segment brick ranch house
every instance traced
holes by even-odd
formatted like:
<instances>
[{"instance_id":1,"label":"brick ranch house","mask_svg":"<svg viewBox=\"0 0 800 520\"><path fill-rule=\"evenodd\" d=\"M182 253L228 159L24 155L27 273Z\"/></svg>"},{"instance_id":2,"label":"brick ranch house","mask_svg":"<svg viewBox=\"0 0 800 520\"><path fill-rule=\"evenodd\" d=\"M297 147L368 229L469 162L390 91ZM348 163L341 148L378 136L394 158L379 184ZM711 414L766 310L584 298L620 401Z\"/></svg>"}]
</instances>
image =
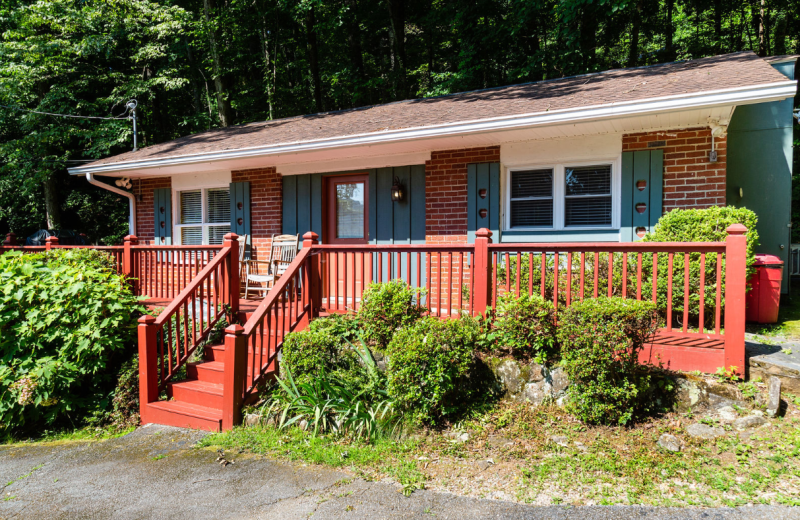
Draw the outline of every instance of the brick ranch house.
<instances>
[{"instance_id":1,"label":"brick ranch house","mask_svg":"<svg viewBox=\"0 0 800 520\"><path fill-rule=\"evenodd\" d=\"M605 72L492 89L216 129L72 168L71 174L133 178L129 196L133 217L131 229L142 244L219 244L227 231L251 235L254 255L268 244L272 234L316 232L324 243L463 243L483 226L493 230L493 242L632 241L652 227L662 213L675 208L701 208L725 204L752 208L758 215L761 250L788 259L790 234L792 107L797 88L794 78L795 57L762 59L748 52L682 62ZM332 191L352 189L352 204L336 198ZM397 182L404 190L403 200L393 201L390 191Z\"/></svg>"},{"instance_id":2,"label":"brick ranch house","mask_svg":"<svg viewBox=\"0 0 800 520\"><path fill-rule=\"evenodd\" d=\"M322 314L358 308L365 281L398 278L429 290L418 302L439 318L481 312L496 306L498 293L540 293L559 305L604 294L657 300L664 280L665 321L639 357L678 370L744 369L746 228L738 224L729 227L726 241L709 243L637 243L666 210L727 205L745 206L758 213L761 250L788 259L791 215L792 114L796 57L764 59L748 52L662 65L620 70L212 130L91 163L69 171L129 199L131 235L123 246L104 248L117 258L117 270L131 277L136 291L164 310L139 319L140 400L142 421L219 430L238 424L242 405L256 398L261 384L276 375L283 338ZM302 249L262 301L241 300L237 244L231 232L252 237L250 256L265 260L274 234L305 234ZM223 345L203 343L227 304L239 323L227 326ZM125 192L99 180L94 176L131 177L132 189ZM522 274L524 264L541 266L539 279ZM689 284L689 263L699 262L698 279ZM203 348L200 362L189 361L196 348ZM175 380L184 364L187 380Z\"/></svg>"}]
</instances>

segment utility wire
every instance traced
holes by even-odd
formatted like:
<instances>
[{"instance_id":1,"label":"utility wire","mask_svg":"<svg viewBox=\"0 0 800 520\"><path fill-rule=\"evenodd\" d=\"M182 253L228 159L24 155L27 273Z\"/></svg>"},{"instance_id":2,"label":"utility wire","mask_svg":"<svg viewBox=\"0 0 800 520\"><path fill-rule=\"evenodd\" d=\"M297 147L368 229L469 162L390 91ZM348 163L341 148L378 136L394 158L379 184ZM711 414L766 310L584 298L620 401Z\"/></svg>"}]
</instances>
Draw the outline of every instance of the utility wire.
<instances>
[{"instance_id":1,"label":"utility wire","mask_svg":"<svg viewBox=\"0 0 800 520\"><path fill-rule=\"evenodd\" d=\"M4 105L0 105L0 107L17 111L64 118L86 119L99 120L123 120L130 119L132 116L127 115L128 109L127 105L125 112L120 116L105 117L95 116L84 116L65 114L52 113L33 110L25 109L17 107Z\"/></svg>"}]
</instances>

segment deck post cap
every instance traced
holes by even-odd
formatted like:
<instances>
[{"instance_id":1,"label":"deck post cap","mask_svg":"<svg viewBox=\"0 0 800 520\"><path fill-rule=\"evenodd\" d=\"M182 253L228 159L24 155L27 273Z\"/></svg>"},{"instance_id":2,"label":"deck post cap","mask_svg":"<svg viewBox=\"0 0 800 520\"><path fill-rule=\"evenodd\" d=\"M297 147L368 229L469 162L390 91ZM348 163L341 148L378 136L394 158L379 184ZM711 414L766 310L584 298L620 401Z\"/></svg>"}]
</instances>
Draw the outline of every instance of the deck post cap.
<instances>
[{"instance_id":1,"label":"deck post cap","mask_svg":"<svg viewBox=\"0 0 800 520\"><path fill-rule=\"evenodd\" d=\"M46 242L53 243L58 243L59 241L58 237L55 236L51 236L46 238Z\"/></svg>"},{"instance_id":2,"label":"deck post cap","mask_svg":"<svg viewBox=\"0 0 800 520\"><path fill-rule=\"evenodd\" d=\"M124 242L137 243L138 243L138 238L134 235L128 235L124 237Z\"/></svg>"},{"instance_id":3,"label":"deck post cap","mask_svg":"<svg viewBox=\"0 0 800 520\"><path fill-rule=\"evenodd\" d=\"M233 324L225 328L225 330L226 334L239 336L237 335L242 335L244 331L244 329L241 325L237 324Z\"/></svg>"},{"instance_id":4,"label":"deck post cap","mask_svg":"<svg viewBox=\"0 0 800 520\"><path fill-rule=\"evenodd\" d=\"M238 240L239 236L235 233L228 233L224 235L223 240L228 240L232 241L234 240Z\"/></svg>"},{"instance_id":5,"label":"deck post cap","mask_svg":"<svg viewBox=\"0 0 800 520\"><path fill-rule=\"evenodd\" d=\"M304 234L302 238L305 240L311 240L315 241L318 240L319 236L318 234L312 231L309 231Z\"/></svg>"},{"instance_id":6,"label":"deck post cap","mask_svg":"<svg viewBox=\"0 0 800 520\"><path fill-rule=\"evenodd\" d=\"M155 322L156 321L156 317L149 314L145 314L138 319L138 322L142 324L151 324Z\"/></svg>"},{"instance_id":7,"label":"deck post cap","mask_svg":"<svg viewBox=\"0 0 800 520\"><path fill-rule=\"evenodd\" d=\"M486 228L482 228L476 231L476 237L489 238L493 235L491 231Z\"/></svg>"},{"instance_id":8,"label":"deck post cap","mask_svg":"<svg viewBox=\"0 0 800 520\"><path fill-rule=\"evenodd\" d=\"M726 230L729 235L744 235L748 231L746 227L739 223L730 225Z\"/></svg>"}]
</instances>

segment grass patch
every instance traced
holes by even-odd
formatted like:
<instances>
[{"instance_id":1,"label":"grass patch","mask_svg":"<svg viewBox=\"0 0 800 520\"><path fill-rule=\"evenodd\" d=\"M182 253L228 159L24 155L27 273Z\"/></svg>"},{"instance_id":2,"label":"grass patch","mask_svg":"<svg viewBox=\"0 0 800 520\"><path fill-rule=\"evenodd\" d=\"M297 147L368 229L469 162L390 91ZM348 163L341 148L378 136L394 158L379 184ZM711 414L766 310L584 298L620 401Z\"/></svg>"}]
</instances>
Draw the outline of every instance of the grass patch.
<instances>
[{"instance_id":1,"label":"grass patch","mask_svg":"<svg viewBox=\"0 0 800 520\"><path fill-rule=\"evenodd\" d=\"M0 445L10 445L46 443L64 443L69 442L103 440L120 437L130 433L135 430L135 426L121 429L110 427L103 428L86 426L86 427L74 429L44 430L38 432L38 435L21 438L10 436L0 438Z\"/></svg>"},{"instance_id":2,"label":"grass patch","mask_svg":"<svg viewBox=\"0 0 800 520\"><path fill-rule=\"evenodd\" d=\"M768 427L759 428L746 440L734 433L708 442L689 437L684 429L701 418L672 414L630 427L612 426L585 426L555 406L532 409L525 405L499 404L443 431L422 431L412 440L353 441L330 435L316 436L296 428L280 431L268 426L239 429L206 437L200 445L260 454L275 458L342 468L369 480L392 479L406 495L424 487L470 496L500 498L535 504L638 504L658 506L732 507L748 504L800 504L800 413L793 404L786 417L773 419ZM685 443L682 452L674 453L657 447L657 440L662 433L672 433ZM447 435L451 431L469 434L467 442L460 442Z\"/></svg>"}]
</instances>

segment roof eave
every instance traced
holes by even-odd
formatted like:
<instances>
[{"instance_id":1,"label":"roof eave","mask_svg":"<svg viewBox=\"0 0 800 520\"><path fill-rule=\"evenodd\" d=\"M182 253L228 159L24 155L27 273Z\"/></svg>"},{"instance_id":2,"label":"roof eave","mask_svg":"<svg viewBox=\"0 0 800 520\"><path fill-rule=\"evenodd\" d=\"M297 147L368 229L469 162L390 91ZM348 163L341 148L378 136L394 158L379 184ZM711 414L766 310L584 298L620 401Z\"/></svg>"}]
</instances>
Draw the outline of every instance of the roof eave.
<instances>
[{"instance_id":1,"label":"roof eave","mask_svg":"<svg viewBox=\"0 0 800 520\"><path fill-rule=\"evenodd\" d=\"M635 115L720 106L760 103L781 100L795 95L797 91L797 80L789 80L767 84L646 99L627 102L550 111L490 119L370 133L337 138L332 138L234 150L182 156L175 156L107 164L79 166L67 169L71 175L104 174L151 168L158 168L196 163L303 152L345 147L454 136L485 132L491 132L547 125L565 124L623 117Z\"/></svg>"}]
</instances>

